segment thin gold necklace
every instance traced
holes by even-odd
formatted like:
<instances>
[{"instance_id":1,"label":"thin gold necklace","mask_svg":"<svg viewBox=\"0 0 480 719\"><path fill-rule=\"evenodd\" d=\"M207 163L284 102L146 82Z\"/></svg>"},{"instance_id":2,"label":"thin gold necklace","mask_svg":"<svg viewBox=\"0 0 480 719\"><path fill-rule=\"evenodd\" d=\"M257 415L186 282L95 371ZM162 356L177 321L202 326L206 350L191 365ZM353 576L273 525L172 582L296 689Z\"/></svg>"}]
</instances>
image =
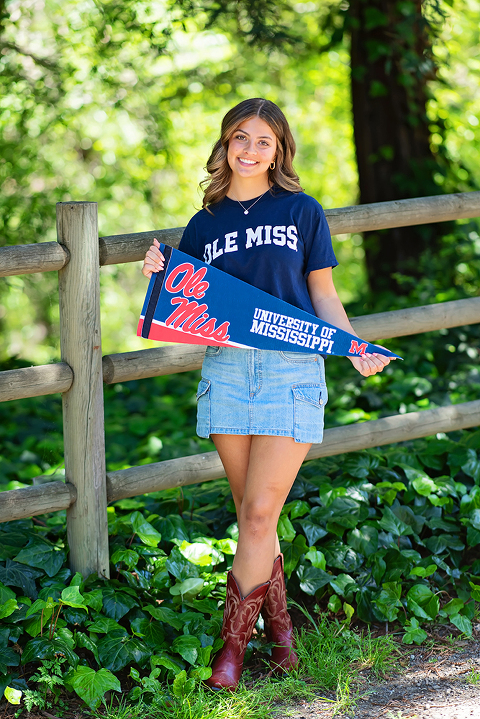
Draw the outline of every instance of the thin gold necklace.
<instances>
[{"instance_id":1,"label":"thin gold necklace","mask_svg":"<svg viewBox=\"0 0 480 719\"><path fill-rule=\"evenodd\" d=\"M249 212L254 205L268 192L270 188L266 191L252 203L249 208L245 208L241 201L237 199L233 192L232 193L233 198L240 204L244 211L244 214L248 216Z\"/></svg>"}]
</instances>

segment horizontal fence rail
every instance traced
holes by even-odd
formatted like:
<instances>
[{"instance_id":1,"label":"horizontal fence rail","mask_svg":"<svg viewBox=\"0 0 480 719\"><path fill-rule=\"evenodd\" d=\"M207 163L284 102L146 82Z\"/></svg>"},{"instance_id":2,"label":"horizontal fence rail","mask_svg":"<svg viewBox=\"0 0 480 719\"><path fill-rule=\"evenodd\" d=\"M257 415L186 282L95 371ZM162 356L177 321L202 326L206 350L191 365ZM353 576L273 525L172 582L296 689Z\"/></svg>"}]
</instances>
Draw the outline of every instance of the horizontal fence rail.
<instances>
[{"instance_id":1,"label":"horizontal fence rail","mask_svg":"<svg viewBox=\"0 0 480 719\"><path fill-rule=\"evenodd\" d=\"M336 455L432 435L439 431L448 432L475 426L480 423L480 399L456 405L391 416L343 427L339 427L325 430L323 443L312 446L307 456L307 460ZM225 472L217 452L213 451L107 473L107 498L109 503L122 499L142 494L214 480L225 476ZM75 500L75 489L72 485L59 482L51 482L36 486L3 492L0 507L0 522L11 521L62 509L68 509Z\"/></svg>"},{"instance_id":2,"label":"horizontal fence rail","mask_svg":"<svg viewBox=\"0 0 480 719\"><path fill-rule=\"evenodd\" d=\"M386 339L476 323L480 323L480 297L473 298L368 315L350 319L360 337L369 341ZM205 351L203 346L187 345L175 345L103 356L103 381L109 384L199 369L202 363ZM7 401L68 391L73 381L73 373L67 363L60 363L0 372L0 401Z\"/></svg>"},{"instance_id":3,"label":"horizontal fence rail","mask_svg":"<svg viewBox=\"0 0 480 719\"><path fill-rule=\"evenodd\" d=\"M480 191L476 191L351 206L326 210L325 213L332 235L423 224L476 217L480 216ZM5 276L49 271L62 269L69 261L68 250L56 242L41 243L0 248L0 277ZM100 265L105 265L132 262L142 260L154 237L167 244L177 248L184 228L172 228L160 230L103 237L99 238L99 257Z\"/></svg>"}]
</instances>

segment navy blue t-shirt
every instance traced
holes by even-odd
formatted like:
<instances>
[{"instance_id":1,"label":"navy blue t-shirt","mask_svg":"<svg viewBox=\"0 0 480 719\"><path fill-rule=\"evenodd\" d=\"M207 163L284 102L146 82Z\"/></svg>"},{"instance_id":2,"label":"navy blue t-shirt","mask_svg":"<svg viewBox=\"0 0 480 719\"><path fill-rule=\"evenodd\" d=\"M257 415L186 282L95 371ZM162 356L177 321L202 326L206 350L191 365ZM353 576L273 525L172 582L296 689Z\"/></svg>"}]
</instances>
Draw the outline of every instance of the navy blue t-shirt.
<instances>
[{"instance_id":1,"label":"navy blue t-shirt","mask_svg":"<svg viewBox=\"0 0 480 719\"><path fill-rule=\"evenodd\" d=\"M295 193L276 188L273 193L269 191L256 202L252 199L242 203L248 211L247 216L239 202L226 197L220 203L210 206L213 216L204 208L193 216L184 231L179 248L180 250L293 305L310 313L315 314L308 292L306 281L310 271L337 266L328 225L321 205L313 198L303 193Z\"/></svg>"}]
</instances>

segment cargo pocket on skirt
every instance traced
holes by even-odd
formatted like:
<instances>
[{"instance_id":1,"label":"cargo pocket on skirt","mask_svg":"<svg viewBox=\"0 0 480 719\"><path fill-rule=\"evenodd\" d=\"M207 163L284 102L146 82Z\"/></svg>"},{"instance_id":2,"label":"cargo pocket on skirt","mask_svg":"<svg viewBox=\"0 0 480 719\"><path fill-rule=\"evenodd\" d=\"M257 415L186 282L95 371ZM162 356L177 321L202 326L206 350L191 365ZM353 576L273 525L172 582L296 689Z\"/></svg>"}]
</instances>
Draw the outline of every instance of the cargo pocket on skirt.
<instances>
[{"instance_id":1,"label":"cargo pocket on skirt","mask_svg":"<svg viewBox=\"0 0 480 719\"><path fill-rule=\"evenodd\" d=\"M197 434L203 438L208 438L210 435L210 391L211 383L209 380L201 379L198 386L196 398L197 400Z\"/></svg>"},{"instance_id":2,"label":"cargo pocket on skirt","mask_svg":"<svg viewBox=\"0 0 480 719\"><path fill-rule=\"evenodd\" d=\"M292 387L294 398L294 438L296 442L309 443L318 443L322 442L323 436L324 414L324 408L328 400L328 394L326 385L321 384L308 385L295 385Z\"/></svg>"}]
</instances>

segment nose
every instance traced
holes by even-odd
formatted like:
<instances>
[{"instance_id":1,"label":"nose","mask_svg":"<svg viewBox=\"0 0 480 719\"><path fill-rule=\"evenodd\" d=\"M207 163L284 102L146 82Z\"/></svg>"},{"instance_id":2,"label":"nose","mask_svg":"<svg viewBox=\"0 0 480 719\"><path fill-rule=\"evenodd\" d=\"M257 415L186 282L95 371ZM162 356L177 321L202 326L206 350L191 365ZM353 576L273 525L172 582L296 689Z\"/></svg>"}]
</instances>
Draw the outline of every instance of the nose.
<instances>
[{"instance_id":1,"label":"nose","mask_svg":"<svg viewBox=\"0 0 480 719\"><path fill-rule=\"evenodd\" d=\"M254 141L253 139L249 139L248 143L245 149L245 151L251 154L256 154L257 152Z\"/></svg>"}]
</instances>

